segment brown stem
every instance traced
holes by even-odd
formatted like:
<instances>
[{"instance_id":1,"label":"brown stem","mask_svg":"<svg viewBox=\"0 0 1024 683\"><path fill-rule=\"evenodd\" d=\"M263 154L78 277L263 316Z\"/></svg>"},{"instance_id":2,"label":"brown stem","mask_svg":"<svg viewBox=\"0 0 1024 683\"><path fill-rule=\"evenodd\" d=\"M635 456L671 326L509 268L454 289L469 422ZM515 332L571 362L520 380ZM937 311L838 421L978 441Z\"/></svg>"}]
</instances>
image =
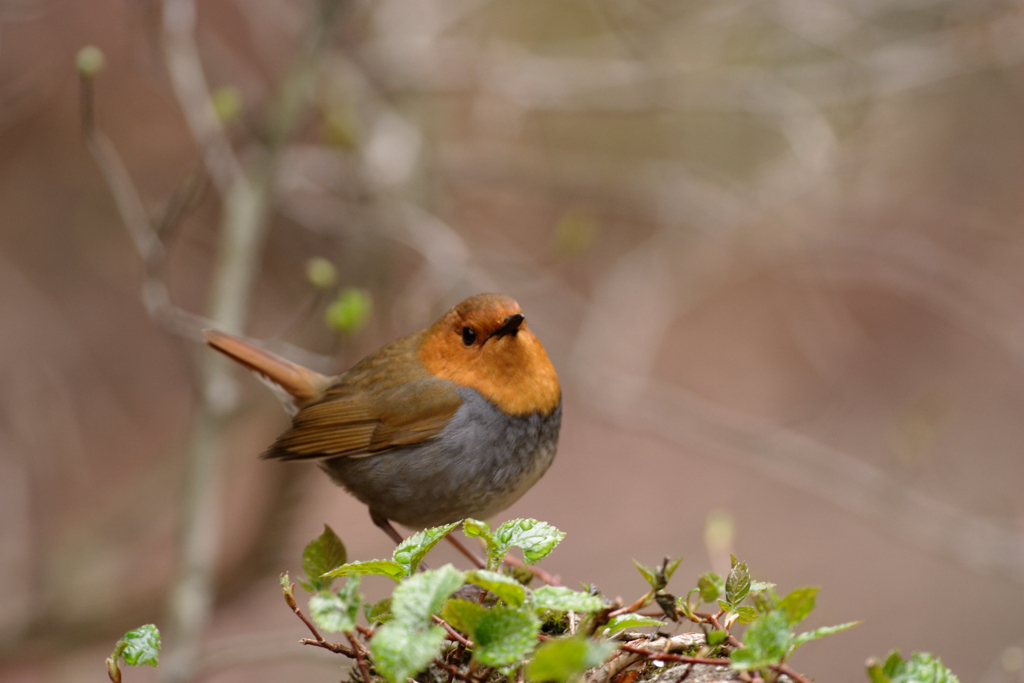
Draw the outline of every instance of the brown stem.
<instances>
[{"instance_id":1,"label":"brown stem","mask_svg":"<svg viewBox=\"0 0 1024 683\"><path fill-rule=\"evenodd\" d=\"M360 646L350 632L345 634L351 646L364 683L371 683L369 670L360 650Z\"/></svg>"},{"instance_id":2,"label":"brown stem","mask_svg":"<svg viewBox=\"0 0 1024 683\"><path fill-rule=\"evenodd\" d=\"M622 614L635 612L643 607L650 599L653 593L649 592L630 605L617 609L608 614L609 619Z\"/></svg>"},{"instance_id":3,"label":"brown stem","mask_svg":"<svg viewBox=\"0 0 1024 683\"><path fill-rule=\"evenodd\" d=\"M323 648L335 653L345 655L351 658L355 658L355 655L351 649L339 643L335 643L309 638L303 638L298 641L302 644L315 646Z\"/></svg>"},{"instance_id":4,"label":"brown stem","mask_svg":"<svg viewBox=\"0 0 1024 683\"><path fill-rule=\"evenodd\" d=\"M714 658L698 657L653 651L624 644L620 644L619 649L629 652L642 655L650 659L696 664L703 664L725 666L730 665L730 660L725 658Z\"/></svg>"},{"instance_id":5,"label":"brown stem","mask_svg":"<svg viewBox=\"0 0 1024 683\"><path fill-rule=\"evenodd\" d=\"M795 671L786 664L781 664L770 667L774 670L787 676L797 683L812 683L809 679Z\"/></svg>"},{"instance_id":6,"label":"brown stem","mask_svg":"<svg viewBox=\"0 0 1024 683\"><path fill-rule=\"evenodd\" d=\"M464 647L473 648L473 643L467 639L444 620L435 615L431 615L434 621L445 629L450 637Z\"/></svg>"},{"instance_id":7,"label":"brown stem","mask_svg":"<svg viewBox=\"0 0 1024 683\"><path fill-rule=\"evenodd\" d=\"M305 638L300 640L301 643L318 646L357 659L357 655L350 649L338 643L331 643L325 640L312 622L308 620L296 603L292 591L294 588L294 584L289 584L289 589L284 592L284 597L287 604L306 626L313 635L314 639ZM368 678L366 683L369 683Z\"/></svg>"}]
</instances>

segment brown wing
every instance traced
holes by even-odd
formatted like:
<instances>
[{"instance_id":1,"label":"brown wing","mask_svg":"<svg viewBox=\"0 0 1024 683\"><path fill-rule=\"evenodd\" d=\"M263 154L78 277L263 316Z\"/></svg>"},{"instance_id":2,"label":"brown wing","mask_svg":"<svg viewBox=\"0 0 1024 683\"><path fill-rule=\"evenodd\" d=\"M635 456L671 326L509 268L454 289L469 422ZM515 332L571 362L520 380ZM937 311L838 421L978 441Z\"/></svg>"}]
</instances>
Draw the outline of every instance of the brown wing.
<instances>
[{"instance_id":1,"label":"brown wing","mask_svg":"<svg viewBox=\"0 0 1024 683\"><path fill-rule=\"evenodd\" d=\"M407 349L410 341L406 338L384 348L343 375L335 385L329 388L322 399L305 407L295 416L292 428L281 436L263 456L288 460L343 456L360 457L426 441L441 431L462 404L454 384L430 375Z\"/></svg>"}]
</instances>

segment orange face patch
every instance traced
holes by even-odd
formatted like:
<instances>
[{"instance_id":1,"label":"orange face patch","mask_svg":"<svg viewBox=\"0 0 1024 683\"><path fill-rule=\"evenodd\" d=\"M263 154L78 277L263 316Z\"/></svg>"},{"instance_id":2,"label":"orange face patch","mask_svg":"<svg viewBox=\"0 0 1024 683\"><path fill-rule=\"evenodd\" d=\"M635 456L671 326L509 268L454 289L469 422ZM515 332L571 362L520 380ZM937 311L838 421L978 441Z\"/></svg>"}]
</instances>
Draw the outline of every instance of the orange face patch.
<instances>
[{"instance_id":1,"label":"orange face patch","mask_svg":"<svg viewBox=\"0 0 1024 683\"><path fill-rule=\"evenodd\" d=\"M510 317L522 314L518 304L505 295L483 294L466 300L451 310L426 332L418 356L430 374L477 391L507 414L519 416L535 413L550 414L560 402L560 388L555 370L538 338L522 323L508 332Z\"/></svg>"}]
</instances>

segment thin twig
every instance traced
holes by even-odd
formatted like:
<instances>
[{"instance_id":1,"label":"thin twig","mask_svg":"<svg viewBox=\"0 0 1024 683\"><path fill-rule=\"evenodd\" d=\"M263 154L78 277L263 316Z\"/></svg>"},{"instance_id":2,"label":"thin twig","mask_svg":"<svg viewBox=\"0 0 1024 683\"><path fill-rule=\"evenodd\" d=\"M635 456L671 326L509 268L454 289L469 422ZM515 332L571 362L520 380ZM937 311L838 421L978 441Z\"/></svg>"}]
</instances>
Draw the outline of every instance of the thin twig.
<instances>
[{"instance_id":1,"label":"thin twig","mask_svg":"<svg viewBox=\"0 0 1024 683\"><path fill-rule=\"evenodd\" d=\"M435 615L431 615L436 624L440 625L447 631L449 636L463 647L472 648L474 643L467 639L444 620Z\"/></svg>"},{"instance_id":2,"label":"thin twig","mask_svg":"<svg viewBox=\"0 0 1024 683\"><path fill-rule=\"evenodd\" d=\"M644 648L635 647L627 644L620 644L619 648L625 651L646 656L648 659L681 662L686 663L726 666L730 665L730 660L726 658L716 658L696 657L685 655L655 651Z\"/></svg>"},{"instance_id":3,"label":"thin twig","mask_svg":"<svg viewBox=\"0 0 1024 683\"><path fill-rule=\"evenodd\" d=\"M800 674L784 663L778 665L774 665L770 667L774 670L787 676L798 683L812 683L812 681L806 677Z\"/></svg>"},{"instance_id":4,"label":"thin twig","mask_svg":"<svg viewBox=\"0 0 1024 683\"><path fill-rule=\"evenodd\" d=\"M346 633L346 636L350 643L364 683L371 683L369 671L366 663L361 651L361 644L355 639L351 633Z\"/></svg>"}]
</instances>

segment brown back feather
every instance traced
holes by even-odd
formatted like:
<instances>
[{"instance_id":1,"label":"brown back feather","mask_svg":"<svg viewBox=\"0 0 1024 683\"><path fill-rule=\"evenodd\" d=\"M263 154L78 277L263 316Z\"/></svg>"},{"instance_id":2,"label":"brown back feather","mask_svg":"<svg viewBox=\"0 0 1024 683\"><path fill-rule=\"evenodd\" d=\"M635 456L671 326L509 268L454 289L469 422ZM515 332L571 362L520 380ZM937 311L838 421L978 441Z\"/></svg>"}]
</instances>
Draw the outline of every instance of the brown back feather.
<instances>
[{"instance_id":1,"label":"brown back feather","mask_svg":"<svg viewBox=\"0 0 1024 683\"><path fill-rule=\"evenodd\" d=\"M295 417L292 428L280 436L263 457L290 460L344 456L361 457L423 442L434 436L444 428L463 402L452 382L439 379L428 373L415 354L422 333L416 333L385 346L342 375L327 389L322 398L302 408Z\"/></svg>"}]
</instances>

